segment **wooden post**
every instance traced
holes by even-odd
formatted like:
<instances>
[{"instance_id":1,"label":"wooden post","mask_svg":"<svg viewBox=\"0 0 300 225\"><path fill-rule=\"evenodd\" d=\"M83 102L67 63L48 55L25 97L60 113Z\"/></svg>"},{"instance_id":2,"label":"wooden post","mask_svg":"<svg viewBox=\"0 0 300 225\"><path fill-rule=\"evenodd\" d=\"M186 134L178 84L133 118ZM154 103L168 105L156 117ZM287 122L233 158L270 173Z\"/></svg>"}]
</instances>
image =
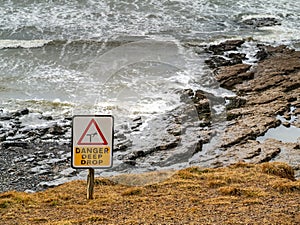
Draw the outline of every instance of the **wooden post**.
<instances>
[{"instance_id":1,"label":"wooden post","mask_svg":"<svg viewBox=\"0 0 300 225\"><path fill-rule=\"evenodd\" d=\"M94 169L90 168L88 173L87 180L87 199L93 199L94 187Z\"/></svg>"}]
</instances>

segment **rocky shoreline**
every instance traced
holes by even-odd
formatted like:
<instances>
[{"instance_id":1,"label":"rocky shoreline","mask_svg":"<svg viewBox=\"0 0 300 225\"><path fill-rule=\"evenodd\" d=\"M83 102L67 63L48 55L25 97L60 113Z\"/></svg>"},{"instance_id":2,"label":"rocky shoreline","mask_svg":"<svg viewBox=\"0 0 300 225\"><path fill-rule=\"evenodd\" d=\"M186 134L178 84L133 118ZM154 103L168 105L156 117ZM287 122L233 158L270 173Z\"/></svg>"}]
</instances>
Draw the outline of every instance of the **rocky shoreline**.
<instances>
[{"instance_id":1,"label":"rocky shoreline","mask_svg":"<svg viewBox=\"0 0 300 225\"><path fill-rule=\"evenodd\" d=\"M300 105L300 53L285 46L274 47L270 46L258 45L259 50L256 55L258 62L253 65L244 64L235 59L243 58L243 55L228 58L229 64L225 66L217 66L214 71L216 78L222 87L230 89L238 95L231 99L230 107L227 107L227 120L229 124L226 128L220 146L224 151L218 155L218 166L224 166L239 161L244 161L252 163L258 163L272 161L279 161L289 163L297 172L297 177L299 177L299 162L300 140L299 131L300 125L299 121ZM264 135L270 128L275 128L279 126L295 127L298 132L298 140L291 142L285 142L273 139L268 139L262 142L258 141L257 138ZM228 55L228 51L237 48L241 45L241 41L228 41L221 44L221 49L225 49L215 54Z\"/></svg>"},{"instance_id":2,"label":"rocky shoreline","mask_svg":"<svg viewBox=\"0 0 300 225\"><path fill-rule=\"evenodd\" d=\"M210 46L204 49L211 56L206 62L220 86L234 92L236 96L213 100L218 101L223 101L226 106L226 118L219 122L223 124L222 128L214 127L211 106L212 96L200 90L180 90L181 99L184 104L171 111L147 121L139 116L131 120L125 125L117 128L115 132L115 155L116 160L114 171L126 171L140 167L144 169L151 165L155 168L163 168L174 164L187 162L191 165L199 165L205 167L221 167L242 161L250 163L259 163L273 161L280 161L290 164L296 172L296 177L300 177L300 140L289 142L272 139L261 141L257 139L267 133L269 129L282 126L300 129L300 53L284 46L275 47L262 45L257 45L256 61L251 64L245 62L247 58L246 54L238 52L245 40L230 40L217 45ZM12 189L29 192L42 190L49 187L57 185L72 179L77 179L80 171L70 168L70 158L71 118L54 118L50 115L45 115L25 109L13 112L6 112L0 109L0 192L7 191ZM140 139L141 135L145 136L152 135L155 142L149 143L147 147L136 147L131 144ZM33 127L26 125L27 119L33 116L39 118L41 126ZM212 148L207 147L217 136L217 144ZM196 49L203 47L194 43L189 46ZM163 132L155 132L159 128ZM145 129L146 124L152 125Z\"/></svg>"}]
</instances>

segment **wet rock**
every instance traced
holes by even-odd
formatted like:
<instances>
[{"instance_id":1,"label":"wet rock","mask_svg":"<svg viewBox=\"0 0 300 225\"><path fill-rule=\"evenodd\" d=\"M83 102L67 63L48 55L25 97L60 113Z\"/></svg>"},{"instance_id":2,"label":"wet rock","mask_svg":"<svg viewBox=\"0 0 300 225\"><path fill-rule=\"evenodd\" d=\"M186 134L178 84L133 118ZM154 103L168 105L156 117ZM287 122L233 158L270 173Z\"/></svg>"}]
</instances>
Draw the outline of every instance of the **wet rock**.
<instances>
[{"instance_id":1,"label":"wet rock","mask_svg":"<svg viewBox=\"0 0 300 225\"><path fill-rule=\"evenodd\" d=\"M53 126L49 128L48 132L53 135L61 135L65 133L65 129L64 131L63 127L60 126L56 124L56 125Z\"/></svg>"},{"instance_id":2,"label":"wet rock","mask_svg":"<svg viewBox=\"0 0 300 225\"><path fill-rule=\"evenodd\" d=\"M1 148L6 149L8 149L10 147L19 147L27 149L26 148L28 147L28 143L26 142L17 142L9 141L5 141L1 143Z\"/></svg>"},{"instance_id":3,"label":"wet rock","mask_svg":"<svg viewBox=\"0 0 300 225\"><path fill-rule=\"evenodd\" d=\"M242 21L243 24L251 26L256 28L261 27L270 26L281 25L281 23L277 18L271 17L254 17L252 18L246 19Z\"/></svg>"},{"instance_id":4,"label":"wet rock","mask_svg":"<svg viewBox=\"0 0 300 225\"><path fill-rule=\"evenodd\" d=\"M206 60L205 61L206 64L212 69L218 68L219 67L236 65L237 64L241 64L246 57L246 54L238 53L232 53L227 56L213 56Z\"/></svg>"},{"instance_id":5,"label":"wet rock","mask_svg":"<svg viewBox=\"0 0 300 225\"><path fill-rule=\"evenodd\" d=\"M5 113L6 114L0 114L0 121L5 121L12 120L14 118L13 115Z\"/></svg>"},{"instance_id":6,"label":"wet rock","mask_svg":"<svg viewBox=\"0 0 300 225\"><path fill-rule=\"evenodd\" d=\"M42 118L44 120L49 121L53 120L53 117L50 115L43 115Z\"/></svg>"},{"instance_id":7,"label":"wet rock","mask_svg":"<svg viewBox=\"0 0 300 225\"><path fill-rule=\"evenodd\" d=\"M152 152L146 152L142 150L137 150L139 151L134 151L127 155L125 159L126 160L130 160L132 161L142 157L144 157L148 154Z\"/></svg>"},{"instance_id":8,"label":"wet rock","mask_svg":"<svg viewBox=\"0 0 300 225\"><path fill-rule=\"evenodd\" d=\"M219 67L223 66L227 66L232 65L237 63L233 63L229 60L221 56L212 56L214 57L209 58L211 59L205 60L205 62L209 67L213 69ZM240 61L239 63L241 63Z\"/></svg>"},{"instance_id":9,"label":"wet rock","mask_svg":"<svg viewBox=\"0 0 300 225\"><path fill-rule=\"evenodd\" d=\"M132 146L132 140L129 139L125 134L120 132L121 133L119 133L115 135L114 146L114 151L124 151L130 147Z\"/></svg>"},{"instance_id":10,"label":"wet rock","mask_svg":"<svg viewBox=\"0 0 300 225\"><path fill-rule=\"evenodd\" d=\"M228 57L233 60L234 64L233 62L232 65L237 64L239 64L243 62L241 61L247 59L246 54L244 53L230 53L229 52Z\"/></svg>"},{"instance_id":11,"label":"wet rock","mask_svg":"<svg viewBox=\"0 0 300 225\"><path fill-rule=\"evenodd\" d=\"M6 139L6 134L0 134L0 142L4 142Z\"/></svg>"},{"instance_id":12,"label":"wet rock","mask_svg":"<svg viewBox=\"0 0 300 225\"><path fill-rule=\"evenodd\" d=\"M186 89L181 92L181 96L180 97L181 101L187 104L189 106L185 107L184 112L182 112L178 113L178 115L176 119L178 124L179 123L180 123L187 120L187 118L191 118L195 119L196 115L200 126L205 127L210 125L211 121L211 114L210 101L214 101L213 97L208 93L205 92L201 90L196 90L195 92L191 89ZM179 112L179 110L176 111Z\"/></svg>"},{"instance_id":13,"label":"wet rock","mask_svg":"<svg viewBox=\"0 0 300 225\"><path fill-rule=\"evenodd\" d=\"M191 99L194 95L194 91L191 89L186 89L182 90L179 94L180 94L180 98L181 102L186 102Z\"/></svg>"},{"instance_id":14,"label":"wet rock","mask_svg":"<svg viewBox=\"0 0 300 225\"><path fill-rule=\"evenodd\" d=\"M10 136L11 137L15 135L17 131L17 129L12 129L7 132L7 136Z\"/></svg>"},{"instance_id":15,"label":"wet rock","mask_svg":"<svg viewBox=\"0 0 300 225\"><path fill-rule=\"evenodd\" d=\"M45 163L49 165L53 164L62 163L60 162L64 162L67 160L63 158L55 158L51 159L45 160Z\"/></svg>"},{"instance_id":16,"label":"wet rock","mask_svg":"<svg viewBox=\"0 0 300 225\"><path fill-rule=\"evenodd\" d=\"M261 49L255 54L255 56L259 61L266 59L268 56L269 58L269 55L265 48L261 47L263 48L259 48Z\"/></svg>"},{"instance_id":17,"label":"wet rock","mask_svg":"<svg viewBox=\"0 0 300 225\"><path fill-rule=\"evenodd\" d=\"M137 116L137 117L133 119L133 122L141 121L142 119L142 117L141 116Z\"/></svg>"},{"instance_id":18,"label":"wet rock","mask_svg":"<svg viewBox=\"0 0 300 225\"><path fill-rule=\"evenodd\" d=\"M141 126L143 124L142 119L140 116L135 118L132 120L131 128L130 126L131 130L137 131L138 129L137 128Z\"/></svg>"},{"instance_id":19,"label":"wet rock","mask_svg":"<svg viewBox=\"0 0 300 225\"><path fill-rule=\"evenodd\" d=\"M213 45L209 46L207 50L212 53L218 55L222 55L224 52L229 51L237 50L237 48L241 46L245 41L243 40L230 40L226 41L217 45Z\"/></svg>"},{"instance_id":20,"label":"wet rock","mask_svg":"<svg viewBox=\"0 0 300 225\"><path fill-rule=\"evenodd\" d=\"M115 165L114 170L119 171L130 170L130 168L154 168L168 166L179 163L187 163L190 157L201 150L203 143L208 142L211 134L208 128L201 128L200 126L201 122L195 105L202 101L209 101L202 91L183 90L181 97L183 104L173 110L160 115L156 115L147 121L147 126L143 128L142 134L138 132L126 133L118 131L115 135L117 149L123 141L131 140L132 146L126 148L126 151L115 151L115 157L119 160L118 165ZM210 113L209 104L205 103L206 107L205 107Z\"/></svg>"},{"instance_id":21,"label":"wet rock","mask_svg":"<svg viewBox=\"0 0 300 225\"><path fill-rule=\"evenodd\" d=\"M44 189L43 187L37 185L43 181L48 181L54 178L59 172L67 167L70 167L70 158L64 153L69 151L69 146L60 144L55 142L47 143L40 143L22 140L22 142L12 141L11 142L5 141L0 145L0 159L5 161L6 163L0 166L2 169L0 179L0 192L10 190L16 190L23 191L27 189L36 191ZM42 162L46 157L47 161ZM46 162L54 162L50 164Z\"/></svg>"},{"instance_id":22,"label":"wet rock","mask_svg":"<svg viewBox=\"0 0 300 225\"><path fill-rule=\"evenodd\" d=\"M211 117L210 101L207 96L209 95L201 90L197 90L192 98L191 98L197 111L199 119L202 120L206 121L210 121Z\"/></svg>"},{"instance_id":23,"label":"wet rock","mask_svg":"<svg viewBox=\"0 0 300 225\"><path fill-rule=\"evenodd\" d=\"M216 72L216 78L220 85L222 87L230 89L233 89L237 83L238 84L245 82L243 81L249 80L254 78L254 73L251 71L249 71L251 65L241 64L237 64L237 65L219 68Z\"/></svg>"},{"instance_id":24,"label":"wet rock","mask_svg":"<svg viewBox=\"0 0 300 225\"><path fill-rule=\"evenodd\" d=\"M247 98L236 96L232 97L228 97L226 99L230 102L226 104L226 109L229 110L239 108L245 105L247 100L245 99Z\"/></svg>"},{"instance_id":25,"label":"wet rock","mask_svg":"<svg viewBox=\"0 0 300 225\"><path fill-rule=\"evenodd\" d=\"M27 109L23 109L15 112L13 114L14 117L19 117L23 115L28 115L29 113L29 109L25 108Z\"/></svg>"}]
</instances>

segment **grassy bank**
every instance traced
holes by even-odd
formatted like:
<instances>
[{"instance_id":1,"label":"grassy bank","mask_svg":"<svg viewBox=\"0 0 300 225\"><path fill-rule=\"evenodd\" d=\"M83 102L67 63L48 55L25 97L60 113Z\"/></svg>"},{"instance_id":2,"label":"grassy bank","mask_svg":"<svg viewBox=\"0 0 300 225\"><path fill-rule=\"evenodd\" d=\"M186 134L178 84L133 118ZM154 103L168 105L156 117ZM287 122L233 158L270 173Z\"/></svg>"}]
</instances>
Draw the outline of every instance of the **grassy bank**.
<instances>
[{"instance_id":1,"label":"grassy bank","mask_svg":"<svg viewBox=\"0 0 300 225\"><path fill-rule=\"evenodd\" d=\"M267 163L256 165L241 163L225 168L209 169L193 167L175 172L171 177L161 182L138 186L131 186L118 184L114 181L102 178L96 179L94 200L86 200L86 185L84 181L74 181L43 192L28 194L20 192L8 192L0 194L0 211L1 219L0 224L46 224L50 225L97 224L300 224L300 181L293 180L293 171L290 166L282 163ZM141 175L139 179L145 179L160 176L160 172ZM127 183L131 183L132 176L125 176L120 179L127 179Z\"/></svg>"}]
</instances>

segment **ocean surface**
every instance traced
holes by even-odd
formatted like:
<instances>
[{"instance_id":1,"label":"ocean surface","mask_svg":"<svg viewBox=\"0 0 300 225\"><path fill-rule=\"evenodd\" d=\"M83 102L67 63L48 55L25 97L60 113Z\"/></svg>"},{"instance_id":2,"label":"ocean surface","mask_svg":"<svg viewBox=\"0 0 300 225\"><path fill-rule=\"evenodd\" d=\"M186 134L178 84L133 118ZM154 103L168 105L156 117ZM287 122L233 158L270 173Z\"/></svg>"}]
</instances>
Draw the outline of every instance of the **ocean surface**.
<instances>
[{"instance_id":1,"label":"ocean surface","mask_svg":"<svg viewBox=\"0 0 300 225\"><path fill-rule=\"evenodd\" d=\"M138 115L149 116L165 112L181 104L178 91L187 88L200 89L217 96L233 95L229 91L219 88L204 63L207 54L201 50L196 54L193 49L185 47L187 43L196 43L202 45L217 43L229 39L248 39L242 50L248 54L251 64L251 52L255 51L255 44L251 44L251 40L274 45L285 44L296 49L300 49L300 1L281 0L273 1L259 0L255 1L235 0L164 0L160 1L148 0L105 0L101 1L89 0L72 0L56 1L26 0L22 1L10 0L0 0L0 111L11 111L27 108L34 112L39 112L56 117L71 116L78 114L114 114L117 125L123 123L126 118ZM252 18L272 18L279 23L274 26L255 27L243 22ZM39 126L40 120L34 117L27 120L28 124ZM215 111L220 113L225 108L221 105L214 105Z\"/></svg>"}]
</instances>

